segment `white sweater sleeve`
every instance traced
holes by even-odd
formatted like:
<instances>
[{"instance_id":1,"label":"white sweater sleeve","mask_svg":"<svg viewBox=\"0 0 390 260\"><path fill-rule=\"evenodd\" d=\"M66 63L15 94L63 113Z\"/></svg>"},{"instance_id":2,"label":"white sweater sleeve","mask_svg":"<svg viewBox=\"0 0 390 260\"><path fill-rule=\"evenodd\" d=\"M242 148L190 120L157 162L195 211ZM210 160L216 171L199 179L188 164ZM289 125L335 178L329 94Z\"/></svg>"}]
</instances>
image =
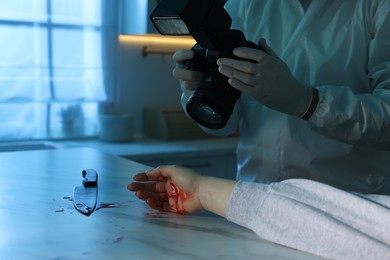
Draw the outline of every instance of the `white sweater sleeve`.
<instances>
[{"instance_id":1,"label":"white sweater sleeve","mask_svg":"<svg viewBox=\"0 0 390 260\"><path fill-rule=\"evenodd\" d=\"M227 219L252 230L264 239L283 245L331 259L390 259L390 196L376 195L365 195L343 191L314 181L299 179L291 179L279 183L265 184L239 182L235 186L230 199L227 211Z\"/></svg>"}]
</instances>

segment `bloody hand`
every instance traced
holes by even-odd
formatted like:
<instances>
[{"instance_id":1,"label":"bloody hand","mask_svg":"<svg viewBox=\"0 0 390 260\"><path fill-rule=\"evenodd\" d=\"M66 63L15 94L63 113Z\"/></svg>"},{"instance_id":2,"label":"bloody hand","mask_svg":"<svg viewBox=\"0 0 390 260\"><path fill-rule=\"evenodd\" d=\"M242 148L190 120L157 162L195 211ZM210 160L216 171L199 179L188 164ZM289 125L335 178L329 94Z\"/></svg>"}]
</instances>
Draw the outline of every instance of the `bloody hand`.
<instances>
[{"instance_id":1,"label":"bloody hand","mask_svg":"<svg viewBox=\"0 0 390 260\"><path fill-rule=\"evenodd\" d=\"M189 214L203 209L198 197L198 186L200 175L193 171L182 167L174 166L162 166L144 173L137 174L132 178L136 181L128 185L129 191L134 191L137 197L145 201L151 208L163 211L169 211L181 214Z\"/></svg>"}]
</instances>

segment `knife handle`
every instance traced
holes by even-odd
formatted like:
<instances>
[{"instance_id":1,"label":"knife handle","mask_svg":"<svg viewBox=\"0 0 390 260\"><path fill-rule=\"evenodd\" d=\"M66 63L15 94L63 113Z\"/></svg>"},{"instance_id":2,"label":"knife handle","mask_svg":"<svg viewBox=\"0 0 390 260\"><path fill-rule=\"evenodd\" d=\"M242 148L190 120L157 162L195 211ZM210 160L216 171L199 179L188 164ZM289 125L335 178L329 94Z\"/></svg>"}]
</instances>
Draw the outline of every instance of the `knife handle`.
<instances>
[{"instance_id":1,"label":"knife handle","mask_svg":"<svg viewBox=\"0 0 390 260\"><path fill-rule=\"evenodd\" d=\"M98 175L96 171L92 169L87 169L82 171L82 175L84 179L83 182L83 186L86 187L97 186L98 180Z\"/></svg>"}]
</instances>

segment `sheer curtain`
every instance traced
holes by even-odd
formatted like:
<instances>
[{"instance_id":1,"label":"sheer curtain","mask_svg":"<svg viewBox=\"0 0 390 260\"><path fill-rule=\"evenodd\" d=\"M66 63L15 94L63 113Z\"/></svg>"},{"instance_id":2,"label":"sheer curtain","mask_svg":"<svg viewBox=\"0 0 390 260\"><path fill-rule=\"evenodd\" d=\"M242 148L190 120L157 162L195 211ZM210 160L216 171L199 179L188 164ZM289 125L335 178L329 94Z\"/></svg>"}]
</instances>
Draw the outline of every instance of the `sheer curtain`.
<instances>
[{"instance_id":1,"label":"sheer curtain","mask_svg":"<svg viewBox=\"0 0 390 260\"><path fill-rule=\"evenodd\" d=\"M99 102L107 101L115 85L115 70L118 2L115 0L0 0L0 141L13 140L48 139L84 137L96 135L97 127L97 114Z\"/></svg>"}]
</instances>

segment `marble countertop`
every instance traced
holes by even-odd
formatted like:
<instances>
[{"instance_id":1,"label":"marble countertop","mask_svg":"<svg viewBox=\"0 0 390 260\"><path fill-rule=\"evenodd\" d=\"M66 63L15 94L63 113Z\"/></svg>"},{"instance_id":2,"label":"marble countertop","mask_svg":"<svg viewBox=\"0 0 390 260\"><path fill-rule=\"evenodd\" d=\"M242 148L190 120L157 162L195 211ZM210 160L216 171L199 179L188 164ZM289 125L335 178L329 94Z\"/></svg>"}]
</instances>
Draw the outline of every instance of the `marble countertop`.
<instances>
[{"instance_id":1,"label":"marble countertop","mask_svg":"<svg viewBox=\"0 0 390 260\"><path fill-rule=\"evenodd\" d=\"M180 141L168 141L146 138L136 138L133 142L123 143L104 142L97 140L88 140L66 141L62 141L52 142L53 146L61 148L78 147L88 147L93 148L112 154L119 156L131 158L135 160L150 157L152 158L158 156L160 159L171 158L173 154L176 158L194 156L201 156L235 154L238 141L238 138L234 137L228 138L216 138L192 140Z\"/></svg>"},{"instance_id":2,"label":"marble countertop","mask_svg":"<svg viewBox=\"0 0 390 260\"><path fill-rule=\"evenodd\" d=\"M131 181L132 175L145 170L147 166L89 148L64 149L0 153L0 198L0 259L301 259L319 259L315 256L311 255L262 240L251 231L231 223L215 215L205 212L192 215L182 215L158 212L150 209L125 188L127 183ZM81 171L88 168L94 168L99 174L99 190L97 210L89 217L80 214L73 208L72 195L73 187L81 183Z\"/></svg>"}]
</instances>

